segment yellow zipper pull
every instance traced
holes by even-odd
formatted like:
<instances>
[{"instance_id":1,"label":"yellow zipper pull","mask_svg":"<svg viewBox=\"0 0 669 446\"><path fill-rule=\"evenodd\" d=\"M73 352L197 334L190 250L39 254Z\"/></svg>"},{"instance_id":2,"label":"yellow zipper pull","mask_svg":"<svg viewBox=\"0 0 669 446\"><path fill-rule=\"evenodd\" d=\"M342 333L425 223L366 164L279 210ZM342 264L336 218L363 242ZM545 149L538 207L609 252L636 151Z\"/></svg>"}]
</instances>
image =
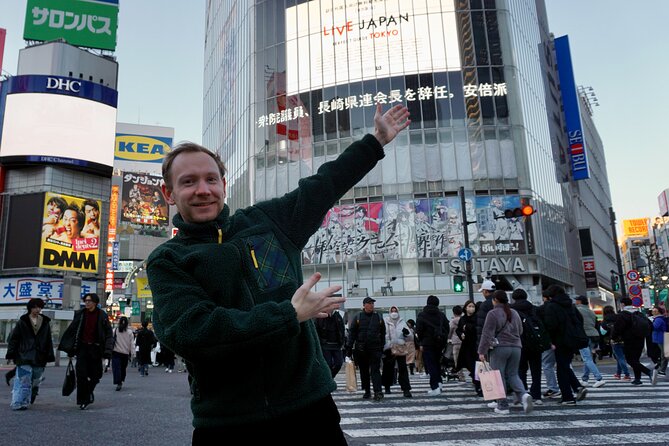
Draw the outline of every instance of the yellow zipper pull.
<instances>
[{"instance_id":1,"label":"yellow zipper pull","mask_svg":"<svg viewBox=\"0 0 669 446\"><path fill-rule=\"evenodd\" d=\"M256 257L254 249L251 245L250 247L250 252L255 268L258 269L259 267Z\"/></svg>"},{"instance_id":2,"label":"yellow zipper pull","mask_svg":"<svg viewBox=\"0 0 669 446\"><path fill-rule=\"evenodd\" d=\"M223 232L221 228L217 228L218 234L218 244L221 244L222 242L222 238Z\"/></svg>"}]
</instances>

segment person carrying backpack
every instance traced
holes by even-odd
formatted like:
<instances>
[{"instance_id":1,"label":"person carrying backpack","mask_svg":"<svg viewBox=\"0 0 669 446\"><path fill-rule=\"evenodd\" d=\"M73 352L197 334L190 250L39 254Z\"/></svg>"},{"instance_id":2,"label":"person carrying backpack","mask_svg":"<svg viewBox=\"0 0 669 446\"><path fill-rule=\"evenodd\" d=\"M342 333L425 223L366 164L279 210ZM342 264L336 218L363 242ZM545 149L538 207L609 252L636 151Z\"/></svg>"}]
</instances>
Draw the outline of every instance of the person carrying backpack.
<instances>
[{"instance_id":1,"label":"person carrying backpack","mask_svg":"<svg viewBox=\"0 0 669 446\"><path fill-rule=\"evenodd\" d=\"M640 362L640 357L644 347L645 339L648 335L651 329L651 324L647 317L639 312L638 308L633 306L631 298L627 297L622 297L620 301L623 307L614 325L614 332L620 335L624 343L624 351L625 357L628 363L633 369L635 377L631 384L637 386L642 384L641 377L642 373L648 376L653 384L651 371Z\"/></svg>"},{"instance_id":2,"label":"person carrying backpack","mask_svg":"<svg viewBox=\"0 0 669 446\"><path fill-rule=\"evenodd\" d=\"M666 376L666 372L668 361L668 359L664 353L664 333L669 331L669 318L667 317L665 308L656 305L652 309L653 319L652 342L657 345L659 352L659 357L656 363L657 364L653 373L652 381L656 383L658 375Z\"/></svg>"},{"instance_id":3,"label":"person carrying backpack","mask_svg":"<svg viewBox=\"0 0 669 446\"><path fill-rule=\"evenodd\" d=\"M594 351L599 345L599 332L596 327L597 323L597 316L590 308L587 296L578 296L575 298L576 308L580 313L583 319L584 330L589 339L589 345L579 350L579 352L584 364L581 384L585 386L588 384L590 372L595 378L594 388L602 387L606 383L594 360Z\"/></svg>"},{"instance_id":4,"label":"person carrying backpack","mask_svg":"<svg viewBox=\"0 0 669 446\"><path fill-rule=\"evenodd\" d=\"M521 336L522 350L521 348L520 362L518 370L521 381L532 397L534 404L539 405L543 404L541 398L542 352L551 348L550 337L542 321L537 317L535 306L527 300L527 294L525 290L521 289L515 289L511 296L513 302L510 307L518 312L523 324L523 332ZM529 388L527 384L527 375L528 367L531 374L532 382Z\"/></svg>"},{"instance_id":5,"label":"person carrying backpack","mask_svg":"<svg viewBox=\"0 0 669 446\"><path fill-rule=\"evenodd\" d=\"M552 285L546 290L550 296L550 300L546 306L544 314L544 321L555 349L555 355L558 383L562 397L558 404L574 406L576 402L584 399L588 389L580 384L571 367L572 356L589 343L583 327L583 319L562 286Z\"/></svg>"},{"instance_id":6,"label":"person carrying backpack","mask_svg":"<svg viewBox=\"0 0 669 446\"><path fill-rule=\"evenodd\" d=\"M449 322L446 316L439 308L440 301L437 296L431 295L427 298L427 304L417 316L416 332L421 344L420 348L423 354L423 358L426 370L430 377L430 390L426 393L430 396L438 396L442 392L441 361L442 351L446 346L449 327Z\"/></svg>"}]
</instances>

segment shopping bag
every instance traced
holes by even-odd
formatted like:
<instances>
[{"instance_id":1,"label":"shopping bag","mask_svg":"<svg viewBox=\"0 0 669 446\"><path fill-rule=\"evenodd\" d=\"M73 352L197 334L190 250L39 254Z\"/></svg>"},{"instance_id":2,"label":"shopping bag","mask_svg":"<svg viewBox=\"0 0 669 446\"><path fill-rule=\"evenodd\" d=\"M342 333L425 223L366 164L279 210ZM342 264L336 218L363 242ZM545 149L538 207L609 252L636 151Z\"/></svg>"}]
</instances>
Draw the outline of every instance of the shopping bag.
<instances>
[{"instance_id":1,"label":"shopping bag","mask_svg":"<svg viewBox=\"0 0 669 446\"><path fill-rule=\"evenodd\" d=\"M479 380L481 384L484 400L494 400L506 398L506 393L503 381L499 370L492 370L488 364L489 363L484 363L484 370L479 371Z\"/></svg>"},{"instance_id":2,"label":"shopping bag","mask_svg":"<svg viewBox=\"0 0 669 446\"><path fill-rule=\"evenodd\" d=\"M663 343L664 356L665 358L669 358L669 332L665 332L664 334Z\"/></svg>"},{"instance_id":3,"label":"shopping bag","mask_svg":"<svg viewBox=\"0 0 669 446\"><path fill-rule=\"evenodd\" d=\"M349 392L353 392L357 391L357 378L355 365L354 361L348 360L345 367L346 373L346 390Z\"/></svg>"},{"instance_id":4,"label":"shopping bag","mask_svg":"<svg viewBox=\"0 0 669 446\"><path fill-rule=\"evenodd\" d=\"M74 366L70 357L66 370L65 378L63 383L62 390L62 396L68 396L75 390L76 386L76 376Z\"/></svg>"},{"instance_id":5,"label":"shopping bag","mask_svg":"<svg viewBox=\"0 0 669 446\"><path fill-rule=\"evenodd\" d=\"M474 376L474 380L479 381L480 381L479 376L480 372L483 370L485 370L484 365L485 364L481 361L476 361L475 365Z\"/></svg>"}]
</instances>

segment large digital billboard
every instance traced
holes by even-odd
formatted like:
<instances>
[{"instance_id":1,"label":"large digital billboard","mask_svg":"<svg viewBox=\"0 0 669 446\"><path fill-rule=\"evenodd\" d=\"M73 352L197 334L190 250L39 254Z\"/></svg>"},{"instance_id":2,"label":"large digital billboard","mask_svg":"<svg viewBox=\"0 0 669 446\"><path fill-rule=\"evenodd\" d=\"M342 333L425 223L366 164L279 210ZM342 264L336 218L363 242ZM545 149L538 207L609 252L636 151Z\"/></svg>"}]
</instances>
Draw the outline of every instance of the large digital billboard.
<instances>
[{"instance_id":1,"label":"large digital billboard","mask_svg":"<svg viewBox=\"0 0 669 446\"><path fill-rule=\"evenodd\" d=\"M68 43L75 46L94 48L114 51L116 46L116 40L119 4L118 0L28 0L24 30L24 40L49 41L63 38Z\"/></svg>"},{"instance_id":2,"label":"large digital billboard","mask_svg":"<svg viewBox=\"0 0 669 446\"><path fill-rule=\"evenodd\" d=\"M116 90L84 80L57 76L25 75L12 77L3 83L1 102L5 104L0 135L0 161L4 164L38 163L43 164L62 164L111 176L114 158L117 94Z\"/></svg>"},{"instance_id":3,"label":"large digital billboard","mask_svg":"<svg viewBox=\"0 0 669 446\"><path fill-rule=\"evenodd\" d=\"M39 266L43 268L84 272L97 273L99 260L100 223L101 201L48 192L45 196L42 228L40 260Z\"/></svg>"},{"instance_id":4,"label":"large digital billboard","mask_svg":"<svg viewBox=\"0 0 669 446\"><path fill-rule=\"evenodd\" d=\"M306 91L363 80L411 74L440 72L461 70L461 62L454 4L452 0L424 0L419 2L395 1L312 0L286 9L286 60L287 72L286 93L290 95Z\"/></svg>"}]
</instances>

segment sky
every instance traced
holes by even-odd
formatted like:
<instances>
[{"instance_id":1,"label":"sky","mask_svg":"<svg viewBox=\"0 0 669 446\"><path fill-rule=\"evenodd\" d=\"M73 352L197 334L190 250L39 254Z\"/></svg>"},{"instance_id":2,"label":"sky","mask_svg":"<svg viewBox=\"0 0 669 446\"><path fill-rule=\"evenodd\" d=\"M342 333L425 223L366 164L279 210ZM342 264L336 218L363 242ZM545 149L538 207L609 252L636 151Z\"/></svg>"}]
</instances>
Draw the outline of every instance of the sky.
<instances>
[{"instance_id":1,"label":"sky","mask_svg":"<svg viewBox=\"0 0 669 446\"><path fill-rule=\"evenodd\" d=\"M668 124L669 87L664 77L669 73L669 31L665 21L669 14L669 0L645 0L637 4L626 0L546 0L550 30L557 37L569 34L576 84L593 87L600 104L594 111L593 117L604 146L610 187L620 235L622 220L659 215L657 196L669 186L669 149L660 134ZM205 1L157 0L120 0L117 58L119 65L119 99L117 121L175 128L175 142L186 140L201 143L202 131ZM0 27L8 29L3 71L16 75L19 50L25 46L22 36L27 0L0 0Z\"/></svg>"}]
</instances>

